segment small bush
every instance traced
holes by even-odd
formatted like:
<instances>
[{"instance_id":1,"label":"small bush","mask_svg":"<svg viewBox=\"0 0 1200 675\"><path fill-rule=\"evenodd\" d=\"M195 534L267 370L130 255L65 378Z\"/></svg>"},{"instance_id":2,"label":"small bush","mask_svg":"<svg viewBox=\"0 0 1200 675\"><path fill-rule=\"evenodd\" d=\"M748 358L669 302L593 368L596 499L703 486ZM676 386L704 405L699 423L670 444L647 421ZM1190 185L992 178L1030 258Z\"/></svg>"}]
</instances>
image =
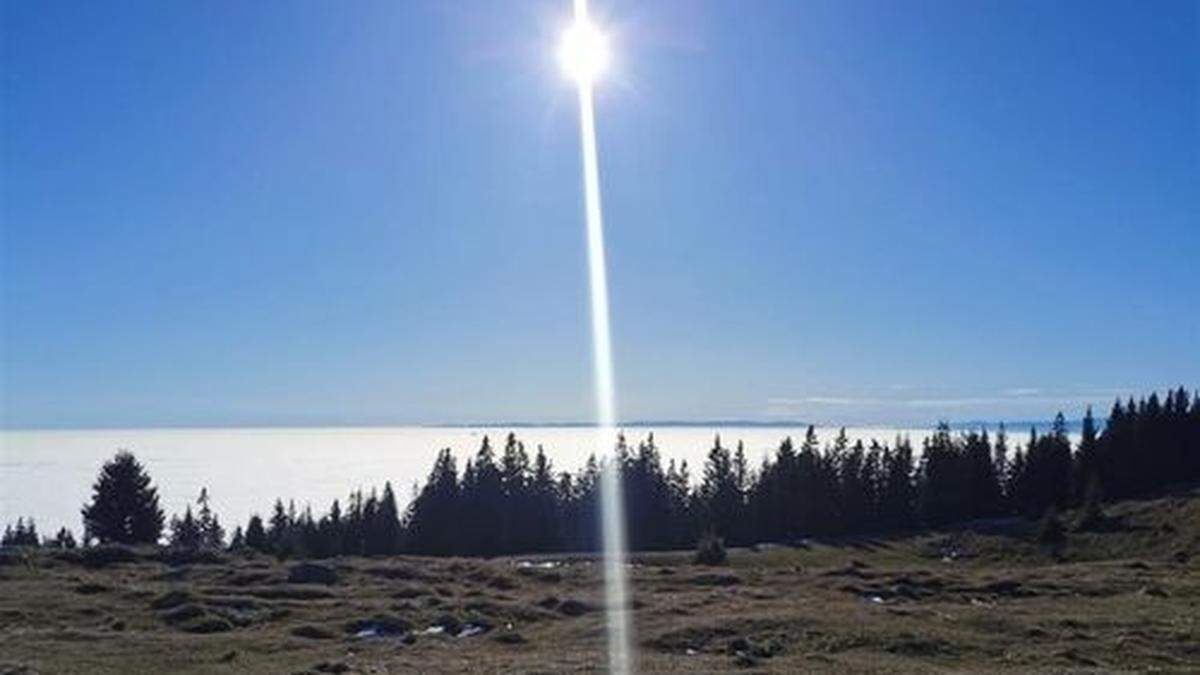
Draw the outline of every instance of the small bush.
<instances>
[{"instance_id":1,"label":"small bush","mask_svg":"<svg viewBox=\"0 0 1200 675\"><path fill-rule=\"evenodd\" d=\"M96 569L107 567L114 564L136 562L140 559L137 551L129 546L117 544L107 544L97 546L78 549L78 561L85 567ZM68 551L64 555L72 553Z\"/></svg>"},{"instance_id":2,"label":"small bush","mask_svg":"<svg viewBox=\"0 0 1200 675\"><path fill-rule=\"evenodd\" d=\"M178 566L194 564L223 564L227 559L215 550L192 547L170 546L158 550L154 556L155 560L171 566Z\"/></svg>"},{"instance_id":3,"label":"small bush","mask_svg":"<svg viewBox=\"0 0 1200 675\"><path fill-rule=\"evenodd\" d=\"M1060 554L1066 542L1066 530L1055 508L1051 506L1047 510L1039 523L1036 537L1037 543L1046 548L1056 556Z\"/></svg>"},{"instance_id":4,"label":"small bush","mask_svg":"<svg viewBox=\"0 0 1200 675\"><path fill-rule=\"evenodd\" d=\"M693 562L699 565L717 566L726 564L727 560L727 553L723 539L711 533L705 535L699 540Z\"/></svg>"},{"instance_id":5,"label":"small bush","mask_svg":"<svg viewBox=\"0 0 1200 675\"><path fill-rule=\"evenodd\" d=\"M1097 531L1103 529L1107 522L1102 506L1102 491L1098 477L1094 475L1089 479L1080 515L1076 525L1076 531Z\"/></svg>"},{"instance_id":6,"label":"small bush","mask_svg":"<svg viewBox=\"0 0 1200 675\"><path fill-rule=\"evenodd\" d=\"M329 566L313 563L301 563L293 566L289 571L288 578L288 583L305 584L323 584L328 585L336 583L338 579L337 571Z\"/></svg>"}]
</instances>

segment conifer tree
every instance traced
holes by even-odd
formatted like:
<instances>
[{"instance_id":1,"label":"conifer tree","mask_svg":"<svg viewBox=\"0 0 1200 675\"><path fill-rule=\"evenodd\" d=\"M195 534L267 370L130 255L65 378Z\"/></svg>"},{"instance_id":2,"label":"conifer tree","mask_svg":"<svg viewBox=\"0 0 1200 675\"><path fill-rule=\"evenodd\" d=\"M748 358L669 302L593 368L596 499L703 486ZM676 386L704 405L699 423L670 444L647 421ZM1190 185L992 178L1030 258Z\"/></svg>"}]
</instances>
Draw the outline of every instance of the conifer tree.
<instances>
[{"instance_id":1,"label":"conifer tree","mask_svg":"<svg viewBox=\"0 0 1200 675\"><path fill-rule=\"evenodd\" d=\"M194 549L200 548L203 542L203 535L198 521L192 514L190 503L186 508L183 518L177 516L173 517L170 523L170 545L181 548Z\"/></svg>"},{"instance_id":2,"label":"conifer tree","mask_svg":"<svg viewBox=\"0 0 1200 675\"><path fill-rule=\"evenodd\" d=\"M728 450L722 446L718 435L705 463L703 478L699 493L699 499L705 514L707 524L715 534L723 538L729 538L736 528L741 516L741 495L731 456Z\"/></svg>"},{"instance_id":3,"label":"conifer tree","mask_svg":"<svg viewBox=\"0 0 1200 675\"><path fill-rule=\"evenodd\" d=\"M75 549L77 544L72 532L67 527L62 527L56 534L54 538L48 544L54 548L63 549Z\"/></svg>"},{"instance_id":4,"label":"conifer tree","mask_svg":"<svg viewBox=\"0 0 1200 675\"><path fill-rule=\"evenodd\" d=\"M152 486L150 478L133 454L120 450L114 457L103 465L93 489L92 501L82 509L85 542L94 538L101 543L140 544L156 544L163 532L164 515L159 505L157 489Z\"/></svg>"},{"instance_id":5,"label":"conifer tree","mask_svg":"<svg viewBox=\"0 0 1200 675\"><path fill-rule=\"evenodd\" d=\"M245 533L245 544L247 548L260 552L266 552L270 550L270 541L266 532L262 518L258 514L253 514L250 518L247 525Z\"/></svg>"},{"instance_id":6,"label":"conifer tree","mask_svg":"<svg viewBox=\"0 0 1200 675\"><path fill-rule=\"evenodd\" d=\"M40 540L34 520L31 518L27 520L19 516L14 527L10 525L6 527L3 537L0 541L0 546L10 546L33 547L40 546Z\"/></svg>"},{"instance_id":7,"label":"conifer tree","mask_svg":"<svg viewBox=\"0 0 1200 675\"><path fill-rule=\"evenodd\" d=\"M1094 482L1098 484L1102 484L1100 465L1098 433L1090 404L1082 421L1081 438L1075 456L1075 464L1073 480L1073 503L1081 503L1090 486Z\"/></svg>"},{"instance_id":8,"label":"conifer tree","mask_svg":"<svg viewBox=\"0 0 1200 675\"><path fill-rule=\"evenodd\" d=\"M215 550L220 550L224 545L224 531L216 515L211 511L208 492L206 487L201 489L197 502L198 507L197 522L201 536L201 546Z\"/></svg>"}]
</instances>

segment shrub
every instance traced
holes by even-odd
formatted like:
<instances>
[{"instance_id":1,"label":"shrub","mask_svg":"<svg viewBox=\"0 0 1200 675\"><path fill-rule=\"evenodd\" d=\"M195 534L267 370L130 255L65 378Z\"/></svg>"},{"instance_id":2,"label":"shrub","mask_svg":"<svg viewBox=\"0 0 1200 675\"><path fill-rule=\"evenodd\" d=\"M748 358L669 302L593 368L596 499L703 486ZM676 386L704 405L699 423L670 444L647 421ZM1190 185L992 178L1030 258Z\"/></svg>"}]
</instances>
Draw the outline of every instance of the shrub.
<instances>
[{"instance_id":1,"label":"shrub","mask_svg":"<svg viewBox=\"0 0 1200 675\"><path fill-rule=\"evenodd\" d=\"M330 566L313 563L301 563L293 566L289 571L288 578L288 583L307 584L333 584L337 582L338 578L336 570Z\"/></svg>"},{"instance_id":2,"label":"shrub","mask_svg":"<svg viewBox=\"0 0 1200 675\"><path fill-rule=\"evenodd\" d=\"M115 544L94 546L72 551L64 551L60 555L68 555L77 554L79 563L85 567L95 569L104 568L114 564L137 562L140 558L138 552L131 547Z\"/></svg>"},{"instance_id":3,"label":"shrub","mask_svg":"<svg viewBox=\"0 0 1200 675\"><path fill-rule=\"evenodd\" d=\"M1052 505L1047 510L1039 523L1036 536L1037 542L1056 556L1060 554L1066 541L1066 530L1055 509Z\"/></svg>"},{"instance_id":4,"label":"shrub","mask_svg":"<svg viewBox=\"0 0 1200 675\"><path fill-rule=\"evenodd\" d=\"M723 539L709 532L699 540L693 562L696 564L714 566L724 565L727 561L727 553Z\"/></svg>"},{"instance_id":5,"label":"shrub","mask_svg":"<svg viewBox=\"0 0 1200 675\"><path fill-rule=\"evenodd\" d=\"M1080 531L1099 530L1104 526L1107 520L1102 507L1102 495L1101 486L1097 476L1093 474L1088 483L1080 515L1075 528Z\"/></svg>"}]
</instances>

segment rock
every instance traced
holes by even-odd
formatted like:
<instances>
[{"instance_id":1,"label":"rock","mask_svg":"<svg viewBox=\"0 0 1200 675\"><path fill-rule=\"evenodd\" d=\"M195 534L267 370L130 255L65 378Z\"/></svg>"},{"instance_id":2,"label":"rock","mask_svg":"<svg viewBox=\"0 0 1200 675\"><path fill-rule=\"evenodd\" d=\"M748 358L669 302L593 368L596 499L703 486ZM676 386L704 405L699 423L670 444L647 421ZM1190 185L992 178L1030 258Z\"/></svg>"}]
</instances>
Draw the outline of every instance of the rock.
<instances>
[{"instance_id":1,"label":"rock","mask_svg":"<svg viewBox=\"0 0 1200 675\"><path fill-rule=\"evenodd\" d=\"M84 595L91 595L106 592L110 590L108 586L96 583L81 583L75 587L75 592Z\"/></svg>"},{"instance_id":2,"label":"rock","mask_svg":"<svg viewBox=\"0 0 1200 675\"><path fill-rule=\"evenodd\" d=\"M314 668L317 672L324 673L345 673L351 669L346 663L339 661L328 661L317 664Z\"/></svg>"},{"instance_id":3,"label":"rock","mask_svg":"<svg viewBox=\"0 0 1200 675\"><path fill-rule=\"evenodd\" d=\"M489 632L493 629L493 625L487 620L477 618L462 623L460 629L454 633L456 637L461 638L473 637L479 635Z\"/></svg>"},{"instance_id":4,"label":"rock","mask_svg":"<svg viewBox=\"0 0 1200 675\"><path fill-rule=\"evenodd\" d=\"M321 584L330 585L336 583L338 579L337 571L330 566L314 563L301 563L291 567L287 579L289 583L304 584Z\"/></svg>"},{"instance_id":5,"label":"rock","mask_svg":"<svg viewBox=\"0 0 1200 675\"><path fill-rule=\"evenodd\" d=\"M462 628L461 622L453 616L448 614L443 614L436 619L431 626L440 627L448 634L457 635Z\"/></svg>"},{"instance_id":6,"label":"rock","mask_svg":"<svg viewBox=\"0 0 1200 675\"><path fill-rule=\"evenodd\" d=\"M346 632L352 636L362 638L400 636L410 632L412 625L407 620L388 614L378 614L370 618L353 621L347 624L345 628Z\"/></svg>"},{"instance_id":7,"label":"rock","mask_svg":"<svg viewBox=\"0 0 1200 675\"><path fill-rule=\"evenodd\" d=\"M759 663L758 659L752 655L744 652L740 652L734 656L734 664L740 667L756 667Z\"/></svg>"}]
</instances>

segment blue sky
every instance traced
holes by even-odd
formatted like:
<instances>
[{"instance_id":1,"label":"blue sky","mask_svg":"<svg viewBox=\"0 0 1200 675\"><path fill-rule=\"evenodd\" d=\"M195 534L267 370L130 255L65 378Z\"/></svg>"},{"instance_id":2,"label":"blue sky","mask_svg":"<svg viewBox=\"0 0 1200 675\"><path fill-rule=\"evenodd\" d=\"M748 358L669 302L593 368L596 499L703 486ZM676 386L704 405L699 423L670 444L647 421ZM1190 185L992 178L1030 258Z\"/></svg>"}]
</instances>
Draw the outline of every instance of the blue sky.
<instances>
[{"instance_id":1,"label":"blue sky","mask_svg":"<svg viewBox=\"0 0 1200 675\"><path fill-rule=\"evenodd\" d=\"M789 419L853 423L1042 417L1155 387L1200 384L1200 25L1195 2L593 2L615 42L615 70L597 93L619 403L623 419ZM593 408L575 98L554 64L555 41L570 9L562 2L2 3L2 420L4 426L366 423L587 420Z\"/></svg>"}]
</instances>

